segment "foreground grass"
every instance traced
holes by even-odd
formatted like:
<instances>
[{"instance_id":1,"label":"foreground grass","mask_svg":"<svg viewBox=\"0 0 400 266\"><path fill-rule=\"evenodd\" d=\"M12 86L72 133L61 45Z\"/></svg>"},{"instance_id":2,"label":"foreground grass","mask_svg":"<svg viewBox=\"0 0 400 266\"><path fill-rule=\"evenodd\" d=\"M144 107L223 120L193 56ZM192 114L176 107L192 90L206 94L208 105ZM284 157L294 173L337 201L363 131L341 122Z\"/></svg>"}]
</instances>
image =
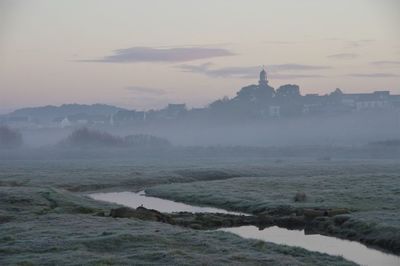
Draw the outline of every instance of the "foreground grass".
<instances>
[{"instance_id":1,"label":"foreground grass","mask_svg":"<svg viewBox=\"0 0 400 266\"><path fill-rule=\"evenodd\" d=\"M234 235L216 231L196 231L166 224L130 219L116 219L101 215L116 206L91 200L81 195L57 188L44 186L30 186L18 184L13 186L0 186L0 265L129 265L136 264L191 265L218 265L222 264L237 265L247 264L254 265L354 265L338 257L334 257L297 248L283 246L252 240L245 240Z\"/></svg>"},{"instance_id":2,"label":"foreground grass","mask_svg":"<svg viewBox=\"0 0 400 266\"><path fill-rule=\"evenodd\" d=\"M244 264L299 265L352 265L339 258L308 252L302 249L280 246L257 241L247 241L233 235L217 232L203 232L183 229L163 224L137 221L128 219L114 219L84 215L76 215L59 214L40 217L34 221L17 223L12 226L3 224L2 229L3 234L0 249L3 265L17 264L34 265L80 265L84 264L103 265L161 264L175 265L228 264L235 265Z\"/></svg>"},{"instance_id":3,"label":"foreground grass","mask_svg":"<svg viewBox=\"0 0 400 266\"><path fill-rule=\"evenodd\" d=\"M208 157L203 159L183 158L140 160L96 160L0 161L0 265L72 265L183 264L189 265L202 264L305 265L353 265L340 258L307 251L299 248L288 247L251 240L247 240L222 232L195 231L165 224L129 219L117 219L101 216L115 206L91 200L85 197L86 193L97 191L119 191L148 189L151 193L192 203L204 204L249 212L281 204L292 204L293 193L302 188L311 200L303 204L320 205L351 204L358 196L363 195L359 187L365 173L370 175L363 187L369 187L377 176L383 178L376 189L367 203L360 200L356 207L368 213L363 219L375 219L377 224L390 223L397 227L398 220L396 202L396 173L400 173L400 165L392 162L357 161L353 162L320 162L269 160L262 158L222 158L215 159ZM393 214L389 219L381 218L389 213ZM341 187L340 183L349 184L349 188ZM351 196L352 190L360 194ZM386 200L388 196L392 197L393 202ZM341 201L333 200L343 196ZM369 203L376 208L369 209Z\"/></svg>"}]
</instances>

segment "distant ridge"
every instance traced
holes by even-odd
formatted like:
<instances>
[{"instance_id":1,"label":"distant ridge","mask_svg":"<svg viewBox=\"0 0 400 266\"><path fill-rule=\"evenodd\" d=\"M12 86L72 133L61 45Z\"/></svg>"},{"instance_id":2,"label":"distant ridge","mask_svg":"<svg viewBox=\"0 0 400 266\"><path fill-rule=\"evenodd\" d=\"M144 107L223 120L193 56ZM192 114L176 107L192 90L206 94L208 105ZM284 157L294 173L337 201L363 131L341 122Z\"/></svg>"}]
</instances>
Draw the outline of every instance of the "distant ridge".
<instances>
[{"instance_id":1,"label":"distant ridge","mask_svg":"<svg viewBox=\"0 0 400 266\"><path fill-rule=\"evenodd\" d=\"M84 113L90 115L111 115L119 111L126 110L122 108L110 105L104 104L95 104L91 105L81 104L64 104L60 106L55 106L51 105L38 107L31 107L18 109L6 115L9 116L28 116L34 118L45 118L49 119L59 117L64 117Z\"/></svg>"}]
</instances>

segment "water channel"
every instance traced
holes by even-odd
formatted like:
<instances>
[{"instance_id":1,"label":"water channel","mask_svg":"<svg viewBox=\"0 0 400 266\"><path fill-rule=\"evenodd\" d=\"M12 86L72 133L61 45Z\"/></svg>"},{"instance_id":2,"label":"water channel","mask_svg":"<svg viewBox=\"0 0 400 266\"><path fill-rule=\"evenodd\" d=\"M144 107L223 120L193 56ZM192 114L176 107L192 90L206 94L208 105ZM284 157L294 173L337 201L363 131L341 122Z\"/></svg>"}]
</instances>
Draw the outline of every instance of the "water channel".
<instances>
[{"instance_id":1,"label":"water channel","mask_svg":"<svg viewBox=\"0 0 400 266\"><path fill-rule=\"evenodd\" d=\"M273 226L260 230L255 226L240 226L242 227L222 228L218 230L232 233L244 238L263 240L263 241L292 246L300 247L310 251L315 251L332 255L337 255L342 256L346 259L357 263L361 265L376 266L400 266L400 257L395 255L389 254L383 252L366 246L357 242L316 234L309 235L305 234L304 230L290 230ZM96 193L88 195L92 198L96 200L115 203L133 208L136 208L140 206L166 213L181 212L204 213L219 213L239 215L249 215L243 213L226 211L226 210L210 207L200 207L155 197L147 196L143 190L137 193L129 192Z\"/></svg>"}]
</instances>

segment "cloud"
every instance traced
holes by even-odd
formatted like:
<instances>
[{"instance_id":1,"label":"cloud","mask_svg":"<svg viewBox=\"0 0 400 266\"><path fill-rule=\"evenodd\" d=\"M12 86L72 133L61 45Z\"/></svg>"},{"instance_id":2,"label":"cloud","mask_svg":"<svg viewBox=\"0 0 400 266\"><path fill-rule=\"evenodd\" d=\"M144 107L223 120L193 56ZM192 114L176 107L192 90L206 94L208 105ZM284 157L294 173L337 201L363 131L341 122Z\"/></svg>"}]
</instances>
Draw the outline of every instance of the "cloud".
<instances>
[{"instance_id":1,"label":"cloud","mask_svg":"<svg viewBox=\"0 0 400 266\"><path fill-rule=\"evenodd\" d=\"M325 41L343 41L343 39L342 38L338 38L332 37L334 38L328 38L322 39Z\"/></svg>"},{"instance_id":2,"label":"cloud","mask_svg":"<svg viewBox=\"0 0 400 266\"><path fill-rule=\"evenodd\" d=\"M273 74L269 75L272 79L294 79L311 78L321 78L326 77L325 75L311 74L277 74L271 73Z\"/></svg>"},{"instance_id":3,"label":"cloud","mask_svg":"<svg viewBox=\"0 0 400 266\"><path fill-rule=\"evenodd\" d=\"M128 86L130 87L126 87L125 89L135 94L150 95L165 95L166 93L166 91L162 89L153 88L137 86Z\"/></svg>"},{"instance_id":4,"label":"cloud","mask_svg":"<svg viewBox=\"0 0 400 266\"><path fill-rule=\"evenodd\" d=\"M174 63L178 62L182 62L226 56L231 56L235 54L230 51L222 48L193 47L158 48L147 47L133 47L131 48L115 50L113 54L99 59L87 60L79 60L79 62L92 62L115 63L127 63L150 62L170 62Z\"/></svg>"},{"instance_id":5,"label":"cloud","mask_svg":"<svg viewBox=\"0 0 400 266\"><path fill-rule=\"evenodd\" d=\"M260 67L235 67L215 68L211 69L212 63L206 63L199 65L180 65L176 67L180 69L184 72L189 72L202 74L206 75L210 77L226 77L247 78L253 78L257 76L260 70Z\"/></svg>"},{"instance_id":6,"label":"cloud","mask_svg":"<svg viewBox=\"0 0 400 266\"><path fill-rule=\"evenodd\" d=\"M375 61L373 62L370 63L376 66L391 67L400 67L400 61Z\"/></svg>"},{"instance_id":7,"label":"cloud","mask_svg":"<svg viewBox=\"0 0 400 266\"><path fill-rule=\"evenodd\" d=\"M339 59L353 59L359 57L359 55L354 53L338 53L340 54L335 54L327 56L328 58Z\"/></svg>"},{"instance_id":8,"label":"cloud","mask_svg":"<svg viewBox=\"0 0 400 266\"><path fill-rule=\"evenodd\" d=\"M370 44L376 41L377 40L369 39L362 39L364 40L348 41L347 42L347 46L354 48L365 46Z\"/></svg>"},{"instance_id":9,"label":"cloud","mask_svg":"<svg viewBox=\"0 0 400 266\"><path fill-rule=\"evenodd\" d=\"M345 49L353 48L359 48L364 47L373 43L377 41L374 39L366 39L354 40L350 40L342 38L326 38L322 40L325 41L339 43L343 43Z\"/></svg>"},{"instance_id":10,"label":"cloud","mask_svg":"<svg viewBox=\"0 0 400 266\"><path fill-rule=\"evenodd\" d=\"M213 63L206 63L199 65L180 65L176 67L180 69L184 72L188 72L202 74L210 77L221 78L238 78L253 79L257 78L259 72L261 68L260 66L237 67L233 67L213 68ZM328 69L331 67L327 66L308 65L294 64L282 64L280 65L271 65L266 67L268 74L271 78L280 79L310 78L324 77L322 75L312 74L284 73L281 72L302 71L306 71Z\"/></svg>"},{"instance_id":11,"label":"cloud","mask_svg":"<svg viewBox=\"0 0 400 266\"><path fill-rule=\"evenodd\" d=\"M154 108L163 108L169 102L174 102L176 96L174 96L168 91L163 89L141 86L130 86L122 88L126 92L123 97L120 98L118 104L124 106L130 107L134 106L138 110L148 110L149 107Z\"/></svg>"},{"instance_id":12,"label":"cloud","mask_svg":"<svg viewBox=\"0 0 400 266\"><path fill-rule=\"evenodd\" d=\"M332 67L331 66L317 65L313 65L293 64L281 64L279 65L273 65L267 66L267 67L270 72L279 71L294 71L292 70L299 71L320 70L322 70L331 69Z\"/></svg>"},{"instance_id":13,"label":"cloud","mask_svg":"<svg viewBox=\"0 0 400 266\"><path fill-rule=\"evenodd\" d=\"M263 43L267 44L278 45L287 45L296 44L296 42L292 41L266 41Z\"/></svg>"},{"instance_id":14,"label":"cloud","mask_svg":"<svg viewBox=\"0 0 400 266\"><path fill-rule=\"evenodd\" d=\"M373 78L379 78L396 77L400 77L400 75L389 73L352 73L354 74L349 74L346 76L355 77Z\"/></svg>"}]
</instances>

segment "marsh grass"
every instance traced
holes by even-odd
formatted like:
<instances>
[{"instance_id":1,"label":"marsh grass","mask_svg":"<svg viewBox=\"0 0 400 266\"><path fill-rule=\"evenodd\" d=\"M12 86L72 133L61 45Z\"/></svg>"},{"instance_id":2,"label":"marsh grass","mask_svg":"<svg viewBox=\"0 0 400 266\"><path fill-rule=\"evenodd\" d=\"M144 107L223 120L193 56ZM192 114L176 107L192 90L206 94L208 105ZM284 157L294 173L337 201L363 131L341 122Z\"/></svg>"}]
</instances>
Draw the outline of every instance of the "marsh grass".
<instances>
[{"instance_id":1,"label":"marsh grass","mask_svg":"<svg viewBox=\"0 0 400 266\"><path fill-rule=\"evenodd\" d=\"M375 191L369 195L371 202L375 200L376 212L388 213L380 207L398 210L394 203L384 204L379 201L389 196L396 200L396 195L385 195L385 190L395 189L395 186L385 186L386 182L397 182L392 173L399 170L386 163L373 166L359 167L362 163L335 165L330 162L325 164L287 162L278 164L261 158L257 161L244 161L214 160L194 161L189 159L165 161L103 160L0 161L0 265L83 265L171 264L188 265L221 264L240 265L244 264L261 265L354 265L342 259L293 247L288 247L252 240L245 240L237 236L221 232L198 231L171 225L133 219L116 219L106 216L115 205L94 201L85 196L91 191L135 191L146 188L152 193L189 202L235 209L254 211L270 206L293 203L293 197L299 188L310 196L305 203L295 203L304 206L315 203L336 205L339 201L333 201L334 192L322 195L310 180L322 182L331 190L338 186L332 185L334 178L348 172L357 176L352 182L363 179L360 170L372 172L371 178L386 169L384 176ZM354 216L354 219L369 219L376 216L360 199L358 205L370 214L361 217ZM268 187L275 183L278 189L273 194ZM300 176L309 180L301 185ZM330 178L321 178L321 173L329 174ZM395 215L389 219L395 224L397 220ZM353 200L349 195L343 202ZM343 175L339 182L346 180ZM294 189L293 184L300 186Z\"/></svg>"}]
</instances>

